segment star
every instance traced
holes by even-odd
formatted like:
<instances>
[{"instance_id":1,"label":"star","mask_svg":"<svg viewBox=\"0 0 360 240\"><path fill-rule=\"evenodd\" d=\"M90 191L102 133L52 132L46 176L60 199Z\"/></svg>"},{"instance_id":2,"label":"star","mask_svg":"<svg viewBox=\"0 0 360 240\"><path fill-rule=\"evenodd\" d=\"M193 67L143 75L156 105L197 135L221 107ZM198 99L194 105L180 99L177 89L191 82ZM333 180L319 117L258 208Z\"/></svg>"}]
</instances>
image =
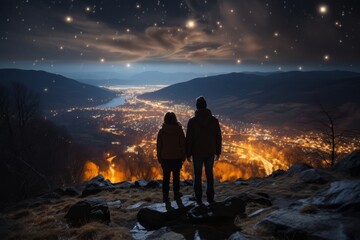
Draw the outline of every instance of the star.
<instances>
[{"instance_id":1,"label":"star","mask_svg":"<svg viewBox=\"0 0 360 240\"><path fill-rule=\"evenodd\" d=\"M131 66L130 62L129 64L128 62L126 65L127 68L130 68Z\"/></svg>"},{"instance_id":2,"label":"star","mask_svg":"<svg viewBox=\"0 0 360 240\"><path fill-rule=\"evenodd\" d=\"M73 18L70 16L66 16L65 19L66 22L69 23L73 22Z\"/></svg>"},{"instance_id":3,"label":"star","mask_svg":"<svg viewBox=\"0 0 360 240\"><path fill-rule=\"evenodd\" d=\"M241 64L241 59L237 59L236 62L237 64Z\"/></svg>"},{"instance_id":4,"label":"star","mask_svg":"<svg viewBox=\"0 0 360 240\"><path fill-rule=\"evenodd\" d=\"M330 60L330 56L326 54L326 55L323 56L323 60L325 61L329 61Z\"/></svg>"},{"instance_id":5,"label":"star","mask_svg":"<svg viewBox=\"0 0 360 240\"><path fill-rule=\"evenodd\" d=\"M328 7L325 5L320 5L319 8L319 13L323 15L324 15L328 13Z\"/></svg>"},{"instance_id":6,"label":"star","mask_svg":"<svg viewBox=\"0 0 360 240\"><path fill-rule=\"evenodd\" d=\"M104 57L103 59L102 57L100 60L101 63L104 63L105 61Z\"/></svg>"},{"instance_id":7,"label":"star","mask_svg":"<svg viewBox=\"0 0 360 240\"><path fill-rule=\"evenodd\" d=\"M191 29L195 28L196 24L197 23L193 20L188 20L186 24L186 27L190 29Z\"/></svg>"}]
</instances>

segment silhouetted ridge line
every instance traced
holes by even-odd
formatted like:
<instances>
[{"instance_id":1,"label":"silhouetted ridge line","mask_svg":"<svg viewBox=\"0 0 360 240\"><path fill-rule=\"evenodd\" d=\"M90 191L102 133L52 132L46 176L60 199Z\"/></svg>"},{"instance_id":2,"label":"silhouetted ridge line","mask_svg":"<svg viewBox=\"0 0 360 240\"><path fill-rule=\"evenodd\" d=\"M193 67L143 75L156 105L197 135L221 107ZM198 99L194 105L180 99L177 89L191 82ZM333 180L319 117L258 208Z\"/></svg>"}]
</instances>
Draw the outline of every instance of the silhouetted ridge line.
<instances>
[{"instance_id":1,"label":"silhouetted ridge line","mask_svg":"<svg viewBox=\"0 0 360 240\"><path fill-rule=\"evenodd\" d=\"M64 77L58 74L54 74L43 71L12 69L0 69L0 85L10 86L15 82L21 83L28 88L37 93L41 96L44 109L58 109L74 107L83 107L96 106L111 100L115 95L115 93L105 89L82 83L72 79Z\"/></svg>"}]
</instances>

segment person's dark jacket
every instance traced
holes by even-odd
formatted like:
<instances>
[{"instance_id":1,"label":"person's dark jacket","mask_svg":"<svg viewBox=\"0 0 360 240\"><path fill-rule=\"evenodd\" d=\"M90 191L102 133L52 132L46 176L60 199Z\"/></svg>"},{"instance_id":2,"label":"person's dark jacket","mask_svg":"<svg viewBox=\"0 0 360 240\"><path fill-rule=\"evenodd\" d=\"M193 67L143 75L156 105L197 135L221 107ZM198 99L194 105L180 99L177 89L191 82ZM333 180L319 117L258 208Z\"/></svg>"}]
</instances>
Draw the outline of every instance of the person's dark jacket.
<instances>
[{"instance_id":1,"label":"person's dark jacket","mask_svg":"<svg viewBox=\"0 0 360 240\"><path fill-rule=\"evenodd\" d=\"M158 133L157 138L157 155L159 162L165 159L180 159L184 160L186 157L185 140L185 136L182 127L179 125L172 125L164 124Z\"/></svg>"},{"instance_id":2,"label":"person's dark jacket","mask_svg":"<svg viewBox=\"0 0 360 240\"><path fill-rule=\"evenodd\" d=\"M222 143L222 139L220 127L218 119L214 117L209 109L205 108L206 109L200 109L195 112L195 116L189 120L187 128L186 137L186 152L188 159L190 156L201 157L208 157L221 154Z\"/></svg>"}]
</instances>

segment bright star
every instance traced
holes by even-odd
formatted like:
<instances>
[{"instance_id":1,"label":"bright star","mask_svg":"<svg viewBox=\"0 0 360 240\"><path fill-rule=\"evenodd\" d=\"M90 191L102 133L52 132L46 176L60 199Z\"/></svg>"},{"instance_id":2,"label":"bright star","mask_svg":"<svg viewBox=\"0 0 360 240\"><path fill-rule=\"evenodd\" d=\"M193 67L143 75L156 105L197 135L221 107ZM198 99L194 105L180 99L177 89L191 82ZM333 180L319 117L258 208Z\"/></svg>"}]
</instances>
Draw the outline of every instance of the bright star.
<instances>
[{"instance_id":1,"label":"bright star","mask_svg":"<svg viewBox=\"0 0 360 240\"><path fill-rule=\"evenodd\" d=\"M105 61L104 57L103 59L102 57L100 60L101 63L104 63Z\"/></svg>"},{"instance_id":2,"label":"bright star","mask_svg":"<svg viewBox=\"0 0 360 240\"><path fill-rule=\"evenodd\" d=\"M129 64L128 62L126 65L127 68L130 68L131 66L130 62Z\"/></svg>"},{"instance_id":3,"label":"bright star","mask_svg":"<svg viewBox=\"0 0 360 240\"><path fill-rule=\"evenodd\" d=\"M319 6L319 13L322 14L327 14L328 10L328 7L326 5L323 5Z\"/></svg>"},{"instance_id":4,"label":"bright star","mask_svg":"<svg viewBox=\"0 0 360 240\"><path fill-rule=\"evenodd\" d=\"M65 21L69 23L73 22L73 18L70 16L66 16Z\"/></svg>"},{"instance_id":5,"label":"bright star","mask_svg":"<svg viewBox=\"0 0 360 240\"><path fill-rule=\"evenodd\" d=\"M191 29L195 28L196 24L194 20L189 20L188 22L187 20L186 27Z\"/></svg>"},{"instance_id":6,"label":"bright star","mask_svg":"<svg viewBox=\"0 0 360 240\"><path fill-rule=\"evenodd\" d=\"M329 61L330 60L330 56L328 55L324 55L323 60L325 61Z\"/></svg>"}]
</instances>

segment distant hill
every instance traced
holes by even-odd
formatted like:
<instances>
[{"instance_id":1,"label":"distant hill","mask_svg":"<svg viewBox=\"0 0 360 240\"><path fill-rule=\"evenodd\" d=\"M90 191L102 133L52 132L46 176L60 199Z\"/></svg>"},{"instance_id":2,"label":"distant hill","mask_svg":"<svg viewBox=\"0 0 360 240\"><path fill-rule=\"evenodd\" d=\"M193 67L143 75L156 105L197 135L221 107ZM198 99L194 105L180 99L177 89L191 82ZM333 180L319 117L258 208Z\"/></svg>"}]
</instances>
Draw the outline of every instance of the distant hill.
<instances>
[{"instance_id":1,"label":"distant hill","mask_svg":"<svg viewBox=\"0 0 360 240\"><path fill-rule=\"evenodd\" d=\"M203 77L205 74L187 72L165 73L157 71L147 71L127 77L122 77L122 79L111 78L107 79L100 79L102 78L94 79L79 79L79 81L89 84L97 86L103 86L126 85L169 85L190 80L199 77Z\"/></svg>"},{"instance_id":2,"label":"distant hill","mask_svg":"<svg viewBox=\"0 0 360 240\"><path fill-rule=\"evenodd\" d=\"M46 109L61 109L73 107L79 107L96 106L109 101L115 96L115 93L108 90L86 84L55 74L50 73L43 71L12 69L0 69L0 85L9 86L14 82L18 82L24 85L41 96L42 107Z\"/></svg>"},{"instance_id":3,"label":"distant hill","mask_svg":"<svg viewBox=\"0 0 360 240\"><path fill-rule=\"evenodd\" d=\"M303 116L310 114L318 104L332 107L336 107L352 116L351 122L354 123L360 119L360 77L360 73L341 71L324 71L302 72L294 71L296 72L280 72L262 75L249 73L233 73L202 78L198 78L182 83L175 84L155 92L144 94L140 97L148 99L165 100L172 100L176 102L189 104L194 107L194 101L197 96L202 95L208 99L208 104L215 114L220 114L248 122L274 124L280 124L288 122L300 121Z\"/></svg>"},{"instance_id":4,"label":"distant hill","mask_svg":"<svg viewBox=\"0 0 360 240\"><path fill-rule=\"evenodd\" d=\"M157 71L147 71L132 76L128 78L131 82L132 80L134 84L148 85L161 84L168 85L181 82L187 81L196 78L205 76L203 75L205 74L187 72L165 73Z\"/></svg>"}]
</instances>

